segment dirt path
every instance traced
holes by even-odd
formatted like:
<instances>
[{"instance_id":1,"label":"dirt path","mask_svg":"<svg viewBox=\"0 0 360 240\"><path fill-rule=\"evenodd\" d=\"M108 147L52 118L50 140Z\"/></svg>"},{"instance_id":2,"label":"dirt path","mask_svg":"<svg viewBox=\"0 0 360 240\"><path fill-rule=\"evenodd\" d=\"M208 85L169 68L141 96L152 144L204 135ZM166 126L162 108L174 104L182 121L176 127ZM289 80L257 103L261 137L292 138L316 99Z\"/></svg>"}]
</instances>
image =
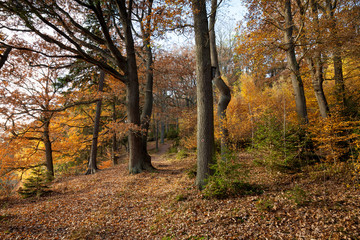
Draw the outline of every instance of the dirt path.
<instances>
[{"instance_id":1,"label":"dirt path","mask_svg":"<svg viewBox=\"0 0 360 240\"><path fill-rule=\"evenodd\" d=\"M174 141L165 141L164 144L161 144L159 141L158 147L158 151L156 151L156 142L154 141L150 141L152 142L148 142L148 150L152 158L152 161L157 162L155 161L160 161L164 156L167 152L170 147L172 146L173 142Z\"/></svg>"}]
</instances>

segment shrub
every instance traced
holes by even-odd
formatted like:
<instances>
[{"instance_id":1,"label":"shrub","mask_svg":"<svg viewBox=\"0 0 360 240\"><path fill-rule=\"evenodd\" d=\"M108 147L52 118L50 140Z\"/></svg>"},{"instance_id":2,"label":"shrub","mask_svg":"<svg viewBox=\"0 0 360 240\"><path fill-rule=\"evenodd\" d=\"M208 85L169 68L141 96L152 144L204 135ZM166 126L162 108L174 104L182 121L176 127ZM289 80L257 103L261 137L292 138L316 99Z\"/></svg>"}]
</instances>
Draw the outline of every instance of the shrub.
<instances>
[{"instance_id":1,"label":"shrub","mask_svg":"<svg viewBox=\"0 0 360 240\"><path fill-rule=\"evenodd\" d=\"M19 188L18 192L23 198L27 198L37 196L35 197L40 197L49 192L50 192L48 186L50 182L50 179L48 175L44 170L44 169L40 167L36 167L38 168L33 169L29 178L27 178L23 184L23 187Z\"/></svg>"},{"instance_id":2,"label":"shrub","mask_svg":"<svg viewBox=\"0 0 360 240\"><path fill-rule=\"evenodd\" d=\"M262 161L267 166L273 169L283 171L297 171L302 167L313 162L316 156L312 152L312 144L307 136L307 134L301 127L289 125L284 129L283 123L272 116L267 115L260 120L256 127L253 144L253 151L257 157L257 161Z\"/></svg>"},{"instance_id":3,"label":"shrub","mask_svg":"<svg viewBox=\"0 0 360 240\"><path fill-rule=\"evenodd\" d=\"M219 160L210 168L213 170L214 174L208 177L206 186L203 191L203 196L206 198L213 198L220 199L236 195L246 194L251 192L252 186L246 182L248 176L246 172L242 169L240 163L236 162L234 156L230 154L228 154L225 161Z\"/></svg>"}]
</instances>

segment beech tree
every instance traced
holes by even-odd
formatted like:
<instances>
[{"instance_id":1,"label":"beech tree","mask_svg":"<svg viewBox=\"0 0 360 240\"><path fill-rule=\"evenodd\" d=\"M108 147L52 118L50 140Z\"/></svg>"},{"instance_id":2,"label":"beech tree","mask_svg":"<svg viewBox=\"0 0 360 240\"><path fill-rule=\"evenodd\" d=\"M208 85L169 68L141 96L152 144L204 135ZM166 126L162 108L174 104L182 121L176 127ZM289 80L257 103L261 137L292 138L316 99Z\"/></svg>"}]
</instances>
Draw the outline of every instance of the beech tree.
<instances>
[{"instance_id":1,"label":"beech tree","mask_svg":"<svg viewBox=\"0 0 360 240\"><path fill-rule=\"evenodd\" d=\"M221 77L220 69L219 66L218 55L216 47L216 38L215 31L216 13L218 5L217 0L211 0L211 11L209 25L210 50L211 52L211 64L215 72L214 80L215 86L219 89L220 93L220 97L218 102L218 106L217 113L219 120L221 140L221 153L223 156L226 152L227 147L226 144L228 135L228 131L225 126L226 118L226 110L229 103L231 99L231 95L229 87L226 84Z\"/></svg>"},{"instance_id":2,"label":"beech tree","mask_svg":"<svg viewBox=\"0 0 360 240\"><path fill-rule=\"evenodd\" d=\"M139 86L135 46L132 28L132 13L135 5L134 1L126 1L113 0L105 2L99 1L88 1L76 0L71 2L67 1L40 1L34 2L26 0L0 2L2 25L13 31L22 33L35 39L35 44L25 41L26 37L22 39L10 39L2 44L17 49L34 51L53 58L63 57L85 61L97 66L107 74L112 76L125 84L127 91L127 122L132 126L129 132L129 173L136 173L152 167L145 160L144 152L142 150L142 137L140 131L140 125ZM93 16L90 23L87 16ZM46 52L44 46L48 47Z\"/></svg>"},{"instance_id":3,"label":"beech tree","mask_svg":"<svg viewBox=\"0 0 360 240\"><path fill-rule=\"evenodd\" d=\"M93 135L91 148L90 157L88 165L88 169L86 173L87 174L93 174L98 170L97 163L97 158L98 142L98 138L100 126L101 109L102 105L102 101L100 98L96 103L95 119L94 120ZM104 85L105 75L103 71L100 72L99 80L99 84L98 89L100 93L103 91Z\"/></svg>"},{"instance_id":4,"label":"beech tree","mask_svg":"<svg viewBox=\"0 0 360 240\"><path fill-rule=\"evenodd\" d=\"M214 132L213 99L212 78L211 67L210 44L207 15L206 6L206 0L194 0L192 3L192 9L194 17L195 44L196 52L196 68L197 90L197 167L196 184L199 189L202 189L206 184L206 180L210 173L210 165L214 160Z\"/></svg>"}]
</instances>

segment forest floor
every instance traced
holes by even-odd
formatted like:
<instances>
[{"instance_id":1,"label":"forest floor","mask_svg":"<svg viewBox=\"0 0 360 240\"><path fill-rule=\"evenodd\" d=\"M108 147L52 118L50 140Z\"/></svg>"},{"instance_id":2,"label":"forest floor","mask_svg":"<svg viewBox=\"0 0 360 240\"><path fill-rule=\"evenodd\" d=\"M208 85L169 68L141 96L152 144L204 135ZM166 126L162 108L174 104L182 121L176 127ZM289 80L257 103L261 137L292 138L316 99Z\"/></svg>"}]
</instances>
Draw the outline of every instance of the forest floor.
<instances>
[{"instance_id":1,"label":"forest floor","mask_svg":"<svg viewBox=\"0 0 360 240\"><path fill-rule=\"evenodd\" d=\"M151 151L156 171L129 176L125 162L117 166L104 169L93 175L80 175L57 178L51 186L52 193L45 197L30 199L22 199L15 195L0 201L0 239L360 239L360 191L348 186L339 177L321 177L303 172L298 174L286 174L270 172L261 166L254 165L252 157L246 153L239 153L239 158L245 167L249 169L250 177L249 181L262 187L262 194L240 196L221 200L205 199L194 186L194 179L190 178L188 173L195 163L195 155L191 154L184 158L178 159L176 154L165 153L170 144L162 145L159 152Z\"/></svg>"}]
</instances>

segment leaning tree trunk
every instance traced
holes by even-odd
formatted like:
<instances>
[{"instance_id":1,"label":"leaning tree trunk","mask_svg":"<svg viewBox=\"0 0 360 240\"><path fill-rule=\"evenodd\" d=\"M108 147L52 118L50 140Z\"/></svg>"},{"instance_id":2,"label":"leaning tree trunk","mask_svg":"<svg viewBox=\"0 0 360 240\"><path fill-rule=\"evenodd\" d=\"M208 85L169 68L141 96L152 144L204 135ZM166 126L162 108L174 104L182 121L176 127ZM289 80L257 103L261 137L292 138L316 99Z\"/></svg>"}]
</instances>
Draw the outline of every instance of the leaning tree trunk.
<instances>
[{"instance_id":1,"label":"leaning tree trunk","mask_svg":"<svg viewBox=\"0 0 360 240\"><path fill-rule=\"evenodd\" d=\"M44 123L43 138L43 142L45 146L45 158L47 171L48 177L53 177L54 175L54 170L52 152L52 146L50 138L49 131L50 120L48 119L46 119Z\"/></svg>"},{"instance_id":2,"label":"leaning tree trunk","mask_svg":"<svg viewBox=\"0 0 360 240\"><path fill-rule=\"evenodd\" d=\"M208 25L206 9L206 0L192 0L192 7L194 18L195 44L196 46L196 65L197 87L197 167L196 184L199 189L203 189L206 184L206 180L211 173L209 165L214 162L214 144L213 101L213 92L212 85L210 47Z\"/></svg>"},{"instance_id":3,"label":"leaning tree trunk","mask_svg":"<svg viewBox=\"0 0 360 240\"><path fill-rule=\"evenodd\" d=\"M291 71L291 78L294 91L296 107L297 114L299 119L301 123L307 123L308 119L306 106L306 102L303 84L302 79L300 73L299 65L296 59L295 49L295 45L293 39L293 23L291 5L291 0L285 0L285 7L284 11L285 15L285 23L286 27L284 36L286 47L286 52L287 56L288 66Z\"/></svg>"},{"instance_id":4,"label":"leaning tree trunk","mask_svg":"<svg viewBox=\"0 0 360 240\"><path fill-rule=\"evenodd\" d=\"M98 169L97 164L97 159L98 141L98 137L100 125L101 109L102 101L103 100L99 99L96 104L96 110L94 124L93 134L91 150L90 154L90 158L88 164L88 169L86 173L85 172L86 175L90 174L94 174ZM104 71L101 70L100 74L99 83L99 89L98 87L100 94L103 90L105 74Z\"/></svg>"},{"instance_id":5,"label":"leaning tree trunk","mask_svg":"<svg viewBox=\"0 0 360 240\"><path fill-rule=\"evenodd\" d=\"M213 80L216 86L220 92L220 97L218 103L217 115L218 115L220 129L221 143L221 154L223 158L227 150L227 145L228 131L226 127L226 110L231 98L230 88L226 84L221 77L219 66L218 57L216 46L215 23L216 22L217 0L212 0L211 5L211 12L209 25L210 30L209 34L210 42L211 64L215 71L215 75Z\"/></svg>"}]
</instances>

